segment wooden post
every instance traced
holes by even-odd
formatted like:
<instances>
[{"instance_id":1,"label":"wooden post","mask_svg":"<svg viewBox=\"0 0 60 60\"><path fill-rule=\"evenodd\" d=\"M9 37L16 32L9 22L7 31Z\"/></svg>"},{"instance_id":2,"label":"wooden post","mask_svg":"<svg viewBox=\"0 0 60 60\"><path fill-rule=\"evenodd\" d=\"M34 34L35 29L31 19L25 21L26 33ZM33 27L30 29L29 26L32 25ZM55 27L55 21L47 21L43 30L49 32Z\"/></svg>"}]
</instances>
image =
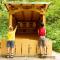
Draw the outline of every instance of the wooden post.
<instances>
[{"instance_id":1,"label":"wooden post","mask_svg":"<svg viewBox=\"0 0 60 60\"><path fill-rule=\"evenodd\" d=\"M43 14L43 18L42 16L43 20L44 26L46 26L46 21L45 14Z\"/></svg>"},{"instance_id":2,"label":"wooden post","mask_svg":"<svg viewBox=\"0 0 60 60\"><path fill-rule=\"evenodd\" d=\"M12 14L9 14L9 26L12 26Z\"/></svg>"}]
</instances>

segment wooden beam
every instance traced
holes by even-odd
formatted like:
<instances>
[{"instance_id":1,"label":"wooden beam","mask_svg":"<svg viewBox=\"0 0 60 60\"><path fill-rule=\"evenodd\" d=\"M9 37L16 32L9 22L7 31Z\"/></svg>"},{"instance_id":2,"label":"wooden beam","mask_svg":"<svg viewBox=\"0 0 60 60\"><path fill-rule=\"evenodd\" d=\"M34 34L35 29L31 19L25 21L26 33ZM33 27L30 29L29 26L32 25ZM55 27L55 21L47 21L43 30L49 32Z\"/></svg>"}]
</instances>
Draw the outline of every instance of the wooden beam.
<instances>
[{"instance_id":1,"label":"wooden beam","mask_svg":"<svg viewBox=\"0 0 60 60\"><path fill-rule=\"evenodd\" d=\"M31 13L31 20L33 20L33 16L34 12L33 10Z\"/></svg>"},{"instance_id":2,"label":"wooden beam","mask_svg":"<svg viewBox=\"0 0 60 60\"><path fill-rule=\"evenodd\" d=\"M24 20L25 20L24 11L20 12L22 13L23 19Z\"/></svg>"},{"instance_id":3,"label":"wooden beam","mask_svg":"<svg viewBox=\"0 0 60 60\"><path fill-rule=\"evenodd\" d=\"M45 8L45 12L46 12L49 5L46 4Z\"/></svg>"},{"instance_id":4,"label":"wooden beam","mask_svg":"<svg viewBox=\"0 0 60 60\"><path fill-rule=\"evenodd\" d=\"M6 7L9 12L9 8L7 4L4 4Z\"/></svg>"},{"instance_id":5,"label":"wooden beam","mask_svg":"<svg viewBox=\"0 0 60 60\"><path fill-rule=\"evenodd\" d=\"M44 13L43 15L43 21L45 27L46 25L46 18Z\"/></svg>"},{"instance_id":6,"label":"wooden beam","mask_svg":"<svg viewBox=\"0 0 60 60\"><path fill-rule=\"evenodd\" d=\"M9 14L9 26L12 26L12 14Z\"/></svg>"},{"instance_id":7,"label":"wooden beam","mask_svg":"<svg viewBox=\"0 0 60 60\"><path fill-rule=\"evenodd\" d=\"M40 9L36 9L32 8L34 9L19 9L10 11L10 14L15 14L16 12L25 11L33 11L37 12L41 14L45 14L45 13L44 9L38 10Z\"/></svg>"}]
</instances>

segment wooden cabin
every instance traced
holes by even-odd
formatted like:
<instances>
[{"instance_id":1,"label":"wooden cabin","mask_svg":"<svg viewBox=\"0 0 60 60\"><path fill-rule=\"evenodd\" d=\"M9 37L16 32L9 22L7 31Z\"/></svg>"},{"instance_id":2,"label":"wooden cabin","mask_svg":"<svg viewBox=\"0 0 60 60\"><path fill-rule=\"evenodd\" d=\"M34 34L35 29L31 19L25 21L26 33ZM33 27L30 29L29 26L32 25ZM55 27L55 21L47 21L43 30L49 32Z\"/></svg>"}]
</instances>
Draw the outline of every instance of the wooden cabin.
<instances>
[{"instance_id":1,"label":"wooden cabin","mask_svg":"<svg viewBox=\"0 0 60 60\"><path fill-rule=\"evenodd\" d=\"M38 25L39 21L43 21L44 25L46 25L46 19L45 14L49 5L49 3L47 2L36 2L38 3L34 2L24 2L26 3L21 2L19 3L7 2L5 5L9 13L9 25L13 26L14 29L16 26L17 25L18 26L15 37L16 38L15 43L15 49L14 53L15 51L15 56L33 56L37 55L40 51L38 45L38 33L37 35ZM52 53L52 42L50 40L46 40L47 54L47 55L51 55ZM6 44L5 40L2 40L1 47L1 52L4 52L2 53L1 54L1 55L5 55L6 53Z\"/></svg>"}]
</instances>

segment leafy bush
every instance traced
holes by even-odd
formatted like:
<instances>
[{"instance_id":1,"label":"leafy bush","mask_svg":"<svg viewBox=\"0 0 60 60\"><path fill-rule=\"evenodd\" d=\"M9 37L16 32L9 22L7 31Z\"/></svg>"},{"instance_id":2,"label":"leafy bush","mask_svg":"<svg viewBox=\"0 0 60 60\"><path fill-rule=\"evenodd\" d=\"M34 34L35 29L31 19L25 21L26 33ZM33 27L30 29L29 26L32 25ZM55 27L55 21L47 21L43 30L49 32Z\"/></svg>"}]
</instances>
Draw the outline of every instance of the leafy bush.
<instances>
[{"instance_id":1,"label":"leafy bush","mask_svg":"<svg viewBox=\"0 0 60 60\"><path fill-rule=\"evenodd\" d=\"M57 42L55 43L53 43L53 50L58 51L56 52L60 52L60 1L58 2L57 0L53 0L53 2L50 6L46 15L47 17L46 16L47 20L47 28L46 26L47 30L47 37Z\"/></svg>"},{"instance_id":2,"label":"leafy bush","mask_svg":"<svg viewBox=\"0 0 60 60\"><path fill-rule=\"evenodd\" d=\"M1 37L6 38L6 36L8 28L7 29L8 24L8 20L7 15L8 15L6 11L1 11L0 14L1 12L0 21L0 40L3 38Z\"/></svg>"}]
</instances>

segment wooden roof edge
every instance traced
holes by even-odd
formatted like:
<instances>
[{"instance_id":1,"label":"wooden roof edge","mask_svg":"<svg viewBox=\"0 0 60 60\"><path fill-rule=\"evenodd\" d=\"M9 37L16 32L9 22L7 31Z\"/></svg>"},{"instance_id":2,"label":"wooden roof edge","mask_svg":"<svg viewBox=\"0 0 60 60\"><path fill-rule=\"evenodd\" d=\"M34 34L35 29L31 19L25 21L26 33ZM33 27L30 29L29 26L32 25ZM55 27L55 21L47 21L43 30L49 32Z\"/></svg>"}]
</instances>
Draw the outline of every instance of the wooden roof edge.
<instances>
[{"instance_id":1,"label":"wooden roof edge","mask_svg":"<svg viewBox=\"0 0 60 60\"><path fill-rule=\"evenodd\" d=\"M21 1L17 2L19 1L13 2L15 1L8 1L10 2L5 2L5 4L46 4L48 5L52 2L19 2Z\"/></svg>"},{"instance_id":2,"label":"wooden roof edge","mask_svg":"<svg viewBox=\"0 0 60 60\"><path fill-rule=\"evenodd\" d=\"M4 3L8 11L9 11L9 7L8 4L18 4L13 2L12 3L10 2L6 2ZM45 6L45 10L48 10L46 9L50 6L48 5L52 2L48 2L48 4L43 3L47 6ZM33 3L30 3L30 4L34 4ZM28 1L27 4L29 4ZM42 2L39 3L42 4ZM36 4L38 3L34 3L35 4ZM20 2L19 4L21 4ZM24 3L23 2L23 4L24 4ZM25 4L26 4L26 3L25 2Z\"/></svg>"},{"instance_id":3,"label":"wooden roof edge","mask_svg":"<svg viewBox=\"0 0 60 60\"><path fill-rule=\"evenodd\" d=\"M9 9L6 3L3 4L5 5L7 10L9 11Z\"/></svg>"}]
</instances>

